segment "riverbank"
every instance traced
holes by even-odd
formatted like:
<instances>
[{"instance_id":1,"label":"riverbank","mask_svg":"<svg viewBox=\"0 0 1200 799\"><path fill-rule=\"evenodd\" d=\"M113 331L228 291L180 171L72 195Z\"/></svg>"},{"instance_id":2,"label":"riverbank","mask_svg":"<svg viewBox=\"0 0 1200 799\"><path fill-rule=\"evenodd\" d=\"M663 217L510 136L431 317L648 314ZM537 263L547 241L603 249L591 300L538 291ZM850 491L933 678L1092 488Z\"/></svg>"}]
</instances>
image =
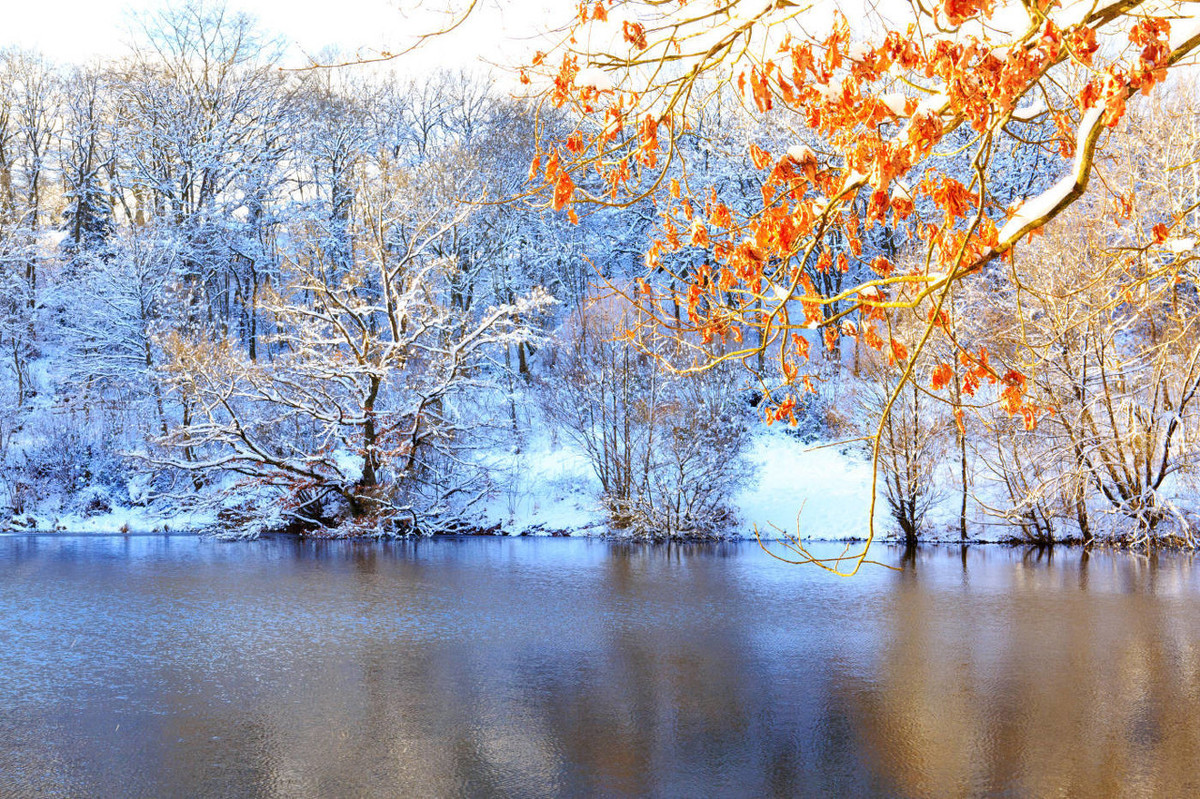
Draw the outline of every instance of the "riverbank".
<instances>
[{"instance_id":1,"label":"riverbank","mask_svg":"<svg viewBox=\"0 0 1200 799\"><path fill-rule=\"evenodd\" d=\"M862 542L869 527L872 464L862 444L805 441L778 426L755 431L745 453L747 477L730 499L734 521L714 534L671 536L672 540L715 541L753 540L759 533L766 539L797 538L804 542ZM598 483L586 456L562 441L535 436L519 451L489 454L489 482L466 521L431 533L508 537L579 537L633 540L610 526ZM184 512L148 504L134 507L111 507L90 513L29 513L10 517L0 528L9 532L127 533L132 534L187 532L244 538L222 521L220 507ZM920 539L923 543L1085 546L1079 530L1063 529L1054 541L1031 541L1018 533L1019 528L981 512L982 505L1000 506L1001 499L983 480L976 480L969 509L967 540L960 539L959 516L961 497L948 470L939 476ZM1124 518L1096 511L1098 533L1091 547L1194 549L1194 542L1165 525L1162 534L1151 538L1130 532ZM877 498L874 521L878 540L902 544L883 495ZM273 529L269 523L253 534Z\"/></svg>"}]
</instances>

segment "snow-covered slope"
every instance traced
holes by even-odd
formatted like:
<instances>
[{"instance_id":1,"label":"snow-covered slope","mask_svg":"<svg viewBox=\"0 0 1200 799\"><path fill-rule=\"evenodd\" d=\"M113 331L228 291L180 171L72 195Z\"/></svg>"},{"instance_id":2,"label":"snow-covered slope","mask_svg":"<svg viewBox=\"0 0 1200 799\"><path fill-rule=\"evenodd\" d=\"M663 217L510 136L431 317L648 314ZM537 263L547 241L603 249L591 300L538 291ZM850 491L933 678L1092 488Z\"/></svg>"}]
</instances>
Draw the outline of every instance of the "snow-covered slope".
<instances>
[{"instance_id":1,"label":"snow-covered slope","mask_svg":"<svg viewBox=\"0 0 1200 799\"><path fill-rule=\"evenodd\" d=\"M765 428L755 433L745 456L750 464L748 480L732 499L739 521L729 534L752 535L756 528L765 535L777 535L781 530L807 538L853 538L866 536L870 496L870 463L850 446L827 446L807 444L779 430ZM599 484L584 453L563 442L540 437L520 452L497 457L494 463L494 486L480 509L480 527L498 526L508 534L566 532L578 534L601 533L606 529L604 508L599 499ZM886 528L886 510L876 512L881 530Z\"/></svg>"}]
</instances>

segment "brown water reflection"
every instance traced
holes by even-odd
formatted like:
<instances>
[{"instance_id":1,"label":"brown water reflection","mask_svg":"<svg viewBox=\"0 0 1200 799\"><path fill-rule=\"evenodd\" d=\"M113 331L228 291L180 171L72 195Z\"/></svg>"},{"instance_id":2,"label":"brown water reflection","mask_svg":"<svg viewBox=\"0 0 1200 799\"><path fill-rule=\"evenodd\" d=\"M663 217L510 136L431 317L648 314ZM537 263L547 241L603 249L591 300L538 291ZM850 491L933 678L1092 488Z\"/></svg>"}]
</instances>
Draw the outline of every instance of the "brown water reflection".
<instances>
[{"instance_id":1,"label":"brown water reflection","mask_svg":"<svg viewBox=\"0 0 1200 799\"><path fill-rule=\"evenodd\" d=\"M931 591L923 572L945 569L938 556L917 559L898 580L882 615L891 619L897 633L880 652L873 675L845 674L835 690L854 696L855 725L866 747L877 753L894 791L907 796L968 796L1000 792L1018 796L1200 796L1200 643L1194 560L1181 556L1114 556L1040 552L1017 558L989 557L1006 565L984 569L969 557L959 592ZM980 600L995 591L1002 593L986 603Z\"/></svg>"},{"instance_id":2,"label":"brown water reflection","mask_svg":"<svg viewBox=\"0 0 1200 799\"><path fill-rule=\"evenodd\" d=\"M881 550L879 557L906 567L845 580L775 562L751 544L714 547L625 547L579 540L443 540L387 544L312 544L283 539L233 545L188 538L0 537L0 796L804 796L1183 796L1200 794L1200 584L1191 558L980 549Z\"/></svg>"}]
</instances>

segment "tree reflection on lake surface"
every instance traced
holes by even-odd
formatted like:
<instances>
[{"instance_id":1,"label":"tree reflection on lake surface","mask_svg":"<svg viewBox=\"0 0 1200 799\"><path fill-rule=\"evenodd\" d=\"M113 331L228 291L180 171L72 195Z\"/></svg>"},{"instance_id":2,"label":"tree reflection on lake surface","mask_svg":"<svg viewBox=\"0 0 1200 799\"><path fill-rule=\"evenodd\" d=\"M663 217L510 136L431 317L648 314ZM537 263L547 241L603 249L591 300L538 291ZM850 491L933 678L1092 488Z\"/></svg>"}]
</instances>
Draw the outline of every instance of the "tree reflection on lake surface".
<instances>
[{"instance_id":1,"label":"tree reflection on lake surface","mask_svg":"<svg viewBox=\"0 0 1200 799\"><path fill-rule=\"evenodd\" d=\"M753 545L629 547L581 539L477 539L379 543L313 543L281 538L233 545L194 537L0 537L0 796L472 796L601 795L1180 796L1200 794L1200 580L1189 556L1027 552L1000 548L931 548L906 558L900 549L879 548L876 557L905 569L872 568L850 580L774 561Z\"/></svg>"}]
</instances>

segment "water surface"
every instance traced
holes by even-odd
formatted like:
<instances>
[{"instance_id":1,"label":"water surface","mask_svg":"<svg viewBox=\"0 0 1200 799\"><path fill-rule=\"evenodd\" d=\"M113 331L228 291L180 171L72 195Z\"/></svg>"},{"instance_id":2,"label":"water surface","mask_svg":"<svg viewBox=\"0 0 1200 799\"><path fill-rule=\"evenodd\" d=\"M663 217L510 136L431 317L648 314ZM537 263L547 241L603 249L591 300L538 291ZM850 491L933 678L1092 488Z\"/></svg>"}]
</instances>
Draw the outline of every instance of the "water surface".
<instances>
[{"instance_id":1,"label":"water surface","mask_svg":"<svg viewBox=\"0 0 1200 799\"><path fill-rule=\"evenodd\" d=\"M1189 556L1025 552L997 547L927 549L908 559L897 549L879 548L877 557L905 569L870 568L849 580L772 560L753 543L710 547L635 547L568 539L469 539L384 543L319 543L280 539L234 544L187 537L0 536L0 796L668 796L1200 796L1200 574Z\"/></svg>"}]
</instances>

